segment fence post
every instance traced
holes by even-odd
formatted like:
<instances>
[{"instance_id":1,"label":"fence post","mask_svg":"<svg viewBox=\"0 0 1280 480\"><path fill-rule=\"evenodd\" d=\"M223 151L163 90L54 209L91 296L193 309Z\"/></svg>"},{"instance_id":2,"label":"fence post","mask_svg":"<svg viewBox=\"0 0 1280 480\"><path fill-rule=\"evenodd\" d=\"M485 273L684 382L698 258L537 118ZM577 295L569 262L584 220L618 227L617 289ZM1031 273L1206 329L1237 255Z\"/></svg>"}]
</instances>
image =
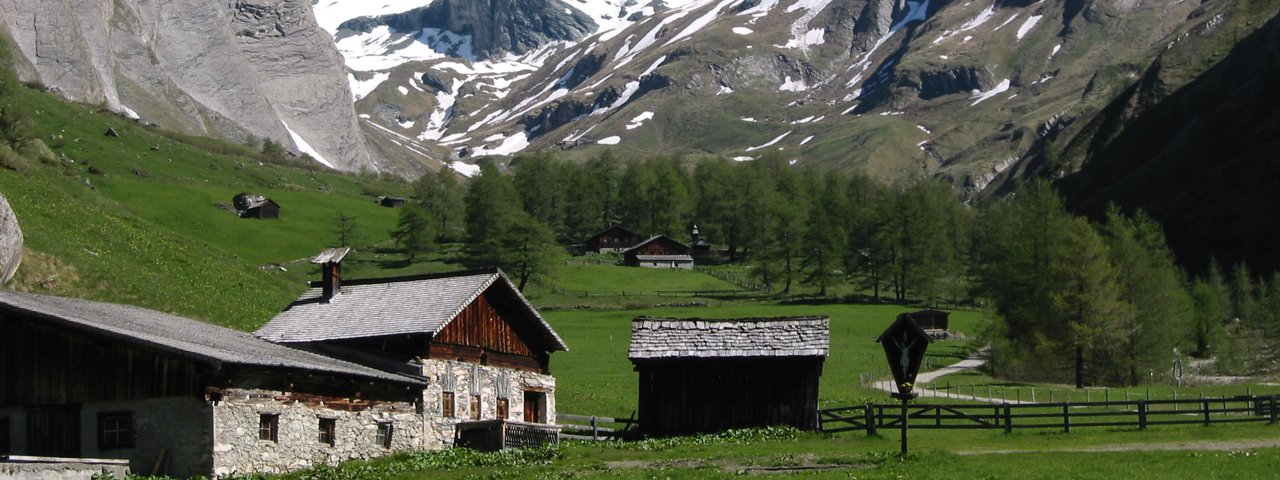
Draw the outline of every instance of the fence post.
<instances>
[{"instance_id":1,"label":"fence post","mask_svg":"<svg viewBox=\"0 0 1280 480\"><path fill-rule=\"evenodd\" d=\"M1003 405L1004 409L1004 421L1005 433L1008 434L1012 432L1012 420L1011 409L1010 404L1006 403Z\"/></svg>"},{"instance_id":2,"label":"fence post","mask_svg":"<svg viewBox=\"0 0 1280 480\"><path fill-rule=\"evenodd\" d=\"M597 417L593 415L591 418L592 438L594 442L599 440L598 434L598 430Z\"/></svg>"},{"instance_id":3,"label":"fence post","mask_svg":"<svg viewBox=\"0 0 1280 480\"><path fill-rule=\"evenodd\" d=\"M1211 421L1210 416L1209 400L1202 400L1202 405L1204 421L1204 425L1209 426Z\"/></svg>"},{"instance_id":4,"label":"fence post","mask_svg":"<svg viewBox=\"0 0 1280 480\"><path fill-rule=\"evenodd\" d=\"M1069 410L1069 401L1063 403L1062 407L1063 415L1064 429L1064 433L1070 433L1071 429L1070 417Z\"/></svg>"},{"instance_id":5,"label":"fence post","mask_svg":"<svg viewBox=\"0 0 1280 480\"><path fill-rule=\"evenodd\" d=\"M1145 400L1141 400L1137 402L1138 409L1139 429L1144 431L1147 427L1147 404Z\"/></svg>"},{"instance_id":6,"label":"fence post","mask_svg":"<svg viewBox=\"0 0 1280 480\"><path fill-rule=\"evenodd\" d=\"M1276 395L1272 395L1269 397L1270 401L1270 420L1269 424L1273 425L1277 423L1277 406Z\"/></svg>"},{"instance_id":7,"label":"fence post","mask_svg":"<svg viewBox=\"0 0 1280 480\"><path fill-rule=\"evenodd\" d=\"M866 424L867 436L873 436L877 434L876 417L873 405L869 403L865 405L864 414L864 420Z\"/></svg>"}]
</instances>

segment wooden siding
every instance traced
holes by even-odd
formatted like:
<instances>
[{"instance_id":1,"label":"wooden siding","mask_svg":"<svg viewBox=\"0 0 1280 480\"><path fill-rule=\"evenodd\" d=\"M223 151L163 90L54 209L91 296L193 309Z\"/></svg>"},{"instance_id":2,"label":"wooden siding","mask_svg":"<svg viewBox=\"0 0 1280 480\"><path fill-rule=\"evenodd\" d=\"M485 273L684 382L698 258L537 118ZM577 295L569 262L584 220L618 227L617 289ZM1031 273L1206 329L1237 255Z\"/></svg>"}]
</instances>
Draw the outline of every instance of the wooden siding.
<instances>
[{"instance_id":1,"label":"wooden siding","mask_svg":"<svg viewBox=\"0 0 1280 480\"><path fill-rule=\"evenodd\" d=\"M503 367L534 371L546 371L548 355L533 346L530 330L533 319L515 319L517 309L504 307L503 301L492 297L487 291L471 303L448 324L431 342L429 356L433 358L445 358Z\"/></svg>"},{"instance_id":2,"label":"wooden siding","mask_svg":"<svg viewBox=\"0 0 1280 480\"><path fill-rule=\"evenodd\" d=\"M53 405L202 394L202 388L199 382L200 366L194 362L163 353L122 345L109 339L92 336L66 328L60 328L31 321L8 313L0 321L0 407L40 405Z\"/></svg>"},{"instance_id":3,"label":"wooden siding","mask_svg":"<svg viewBox=\"0 0 1280 480\"><path fill-rule=\"evenodd\" d=\"M639 416L644 434L660 436L722 431L728 429L783 425L809 430L817 429L818 386L822 368L822 357L792 357L782 358L684 359L638 361L635 368L639 373Z\"/></svg>"}]
</instances>

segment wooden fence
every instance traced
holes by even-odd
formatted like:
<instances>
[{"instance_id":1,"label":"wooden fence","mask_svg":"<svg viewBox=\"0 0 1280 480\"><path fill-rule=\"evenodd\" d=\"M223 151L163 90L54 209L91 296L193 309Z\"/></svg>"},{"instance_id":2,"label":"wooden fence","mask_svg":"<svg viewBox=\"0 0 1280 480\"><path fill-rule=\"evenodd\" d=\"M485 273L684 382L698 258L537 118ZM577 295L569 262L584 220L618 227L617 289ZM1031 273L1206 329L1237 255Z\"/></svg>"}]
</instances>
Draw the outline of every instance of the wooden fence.
<instances>
[{"instance_id":1,"label":"wooden fence","mask_svg":"<svg viewBox=\"0 0 1280 480\"><path fill-rule=\"evenodd\" d=\"M637 430L639 423L634 414L628 419L608 417L576 415L559 413L557 417L558 425L561 429L560 438L578 440L592 440L596 441L628 438Z\"/></svg>"},{"instance_id":2,"label":"wooden fence","mask_svg":"<svg viewBox=\"0 0 1280 480\"><path fill-rule=\"evenodd\" d=\"M1216 424L1254 422L1277 423L1277 395L1169 400L1110 401L1069 403L937 404L916 404L908 406L908 429L1001 429L1008 433L1016 429L1060 429L1066 432L1083 427L1136 427L1143 430L1156 425ZM820 430L826 433L865 431L873 436L880 429L897 429L901 427L901 404L867 404L866 405L824 409L819 411Z\"/></svg>"}]
</instances>

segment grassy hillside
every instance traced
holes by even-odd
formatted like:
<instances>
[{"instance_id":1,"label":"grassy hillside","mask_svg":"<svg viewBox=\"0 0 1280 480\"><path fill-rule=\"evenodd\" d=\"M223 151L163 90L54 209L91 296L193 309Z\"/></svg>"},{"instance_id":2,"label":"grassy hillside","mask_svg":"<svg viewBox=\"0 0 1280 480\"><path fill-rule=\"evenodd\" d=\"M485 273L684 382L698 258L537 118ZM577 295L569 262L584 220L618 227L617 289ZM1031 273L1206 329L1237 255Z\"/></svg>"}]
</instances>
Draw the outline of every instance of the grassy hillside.
<instances>
[{"instance_id":1,"label":"grassy hillside","mask_svg":"<svg viewBox=\"0 0 1280 480\"><path fill-rule=\"evenodd\" d=\"M404 195L408 185L323 171L300 161L294 166L267 163L251 148L164 133L122 117L30 89L18 93L33 112L40 138L50 146L55 158L12 163L0 173L0 191L11 203L26 237L24 261L10 289L135 304L243 329L255 328L300 292L312 269L301 260L336 242L335 215L341 211L356 219L356 246L385 242L396 219L396 211L377 206L372 195L384 192ZM282 206L279 220L240 219L224 208L235 194L246 191L267 195ZM353 276L407 273L394 262L381 262L376 249L366 248L355 256ZM105 135L112 128L119 137Z\"/></svg>"}]
</instances>

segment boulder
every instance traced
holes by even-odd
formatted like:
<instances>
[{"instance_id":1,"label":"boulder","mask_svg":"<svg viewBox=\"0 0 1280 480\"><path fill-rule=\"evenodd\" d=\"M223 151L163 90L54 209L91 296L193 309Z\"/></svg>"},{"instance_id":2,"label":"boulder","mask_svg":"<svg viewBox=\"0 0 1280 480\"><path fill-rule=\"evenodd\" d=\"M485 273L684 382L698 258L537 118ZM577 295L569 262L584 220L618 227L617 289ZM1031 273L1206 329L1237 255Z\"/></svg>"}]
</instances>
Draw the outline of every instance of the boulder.
<instances>
[{"instance_id":1,"label":"boulder","mask_svg":"<svg viewBox=\"0 0 1280 480\"><path fill-rule=\"evenodd\" d=\"M7 283L14 275L21 262L23 245L23 235L18 223L16 216L4 196L0 193L0 284Z\"/></svg>"}]
</instances>

